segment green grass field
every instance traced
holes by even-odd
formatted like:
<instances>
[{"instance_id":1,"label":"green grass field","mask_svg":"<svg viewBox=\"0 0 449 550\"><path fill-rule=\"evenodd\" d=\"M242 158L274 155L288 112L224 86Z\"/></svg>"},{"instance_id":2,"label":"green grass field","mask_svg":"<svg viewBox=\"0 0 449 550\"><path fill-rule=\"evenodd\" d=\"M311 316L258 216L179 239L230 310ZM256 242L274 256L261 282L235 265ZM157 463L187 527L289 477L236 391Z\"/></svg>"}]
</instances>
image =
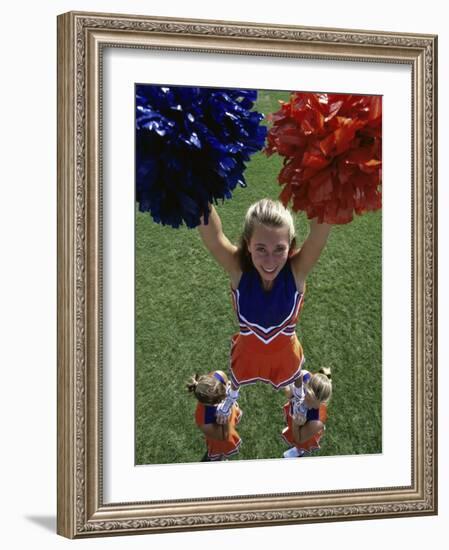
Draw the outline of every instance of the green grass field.
<instances>
[{"instance_id":1,"label":"green grass field","mask_svg":"<svg viewBox=\"0 0 449 550\"><path fill-rule=\"evenodd\" d=\"M205 450L203 436L194 423L195 398L186 392L185 383L191 375L218 369L227 371L230 338L238 326L232 308L228 276L212 259L202 245L197 230L175 229L155 224L149 214L136 212L136 464L182 463L199 461ZM333 396L329 406L327 428L319 455L346 455L378 453L382 451L381 416L382 359L381 348L381 277L382 231L381 212L364 214L347 225L334 227L320 260L308 279L304 306L296 329L306 357L305 369L316 371L322 366L331 366L333 373ZM261 383L241 389L239 402L244 414L238 430L243 442L240 453L231 460L280 458L286 447L279 437L283 427L282 406L285 402L284 393L274 391L270 386ZM236 189L233 199L217 206L226 235L235 243L239 238L245 212L250 204L265 196L277 198L280 191L277 178L282 162L281 157L258 154L253 157L246 170L247 189ZM260 91L257 110L268 113L278 109L278 99L288 99L288 93L271 93ZM307 233L308 222L303 214L295 214L295 220L299 244Z\"/></svg>"}]
</instances>

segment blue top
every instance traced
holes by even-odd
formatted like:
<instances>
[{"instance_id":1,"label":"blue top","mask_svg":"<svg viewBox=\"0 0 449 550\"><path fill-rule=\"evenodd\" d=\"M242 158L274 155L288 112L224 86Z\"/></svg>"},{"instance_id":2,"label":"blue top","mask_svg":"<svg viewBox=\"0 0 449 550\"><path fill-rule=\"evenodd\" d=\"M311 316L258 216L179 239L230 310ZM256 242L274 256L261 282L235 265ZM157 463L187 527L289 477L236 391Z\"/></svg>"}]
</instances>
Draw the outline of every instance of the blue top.
<instances>
[{"instance_id":1,"label":"blue top","mask_svg":"<svg viewBox=\"0 0 449 550\"><path fill-rule=\"evenodd\" d=\"M289 261L275 278L272 288L268 291L263 288L262 282L259 274L255 268L243 273L237 290L233 290L234 304L240 325L240 334L244 335L255 334L263 343L268 344L275 338L282 334L290 336L295 333L296 322L303 302L303 293L298 292Z\"/></svg>"},{"instance_id":2,"label":"blue top","mask_svg":"<svg viewBox=\"0 0 449 550\"><path fill-rule=\"evenodd\" d=\"M315 408L307 408L307 410L306 417L307 421L315 420L319 420L319 409ZM303 383L308 383L311 377L311 373L307 371L305 371L303 377Z\"/></svg>"},{"instance_id":3,"label":"blue top","mask_svg":"<svg viewBox=\"0 0 449 550\"><path fill-rule=\"evenodd\" d=\"M211 424L216 423L216 414L217 406L215 405L204 405L204 409L205 413L204 418L204 424Z\"/></svg>"}]
</instances>

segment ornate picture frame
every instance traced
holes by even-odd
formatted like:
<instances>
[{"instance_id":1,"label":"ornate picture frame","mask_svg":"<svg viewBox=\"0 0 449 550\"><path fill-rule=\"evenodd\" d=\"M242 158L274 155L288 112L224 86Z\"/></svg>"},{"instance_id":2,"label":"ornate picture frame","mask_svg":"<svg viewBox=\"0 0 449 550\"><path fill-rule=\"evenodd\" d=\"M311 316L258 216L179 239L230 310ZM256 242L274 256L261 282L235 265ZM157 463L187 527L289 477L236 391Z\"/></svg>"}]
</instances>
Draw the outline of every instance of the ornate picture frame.
<instances>
[{"instance_id":1,"label":"ornate picture frame","mask_svg":"<svg viewBox=\"0 0 449 550\"><path fill-rule=\"evenodd\" d=\"M71 538L97 536L274 525L311 522L430 515L437 513L437 208L437 36L428 35L212 21L108 14L69 12L58 17L58 514L57 529L59 534ZM238 55L250 59L261 57L318 60L364 64L374 63L409 66L411 77L411 228L411 312L403 312L411 317L411 372L410 459L411 483L406 485L282 492L208 497L154 499L150 489L147 499L106 502L104 496L104 386L103 324L104 320L103 207L103 55L106 48L146 51L202 52L206 55Z\"/></svg>"}]
</instances>

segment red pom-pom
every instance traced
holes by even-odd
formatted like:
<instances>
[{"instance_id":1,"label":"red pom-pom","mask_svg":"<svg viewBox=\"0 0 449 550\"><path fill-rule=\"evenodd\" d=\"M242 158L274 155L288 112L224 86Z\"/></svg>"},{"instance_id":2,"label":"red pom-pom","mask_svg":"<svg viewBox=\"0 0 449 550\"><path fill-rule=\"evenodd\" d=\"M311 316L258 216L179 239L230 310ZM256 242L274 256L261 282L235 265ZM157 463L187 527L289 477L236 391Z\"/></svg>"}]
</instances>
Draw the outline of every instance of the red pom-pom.
<instances>
[{"instance_id":1,"label":"red pom-pom","mask_svg":"<svg viewBox=\"0 0 449 550\"><path fill-rule=\"evenodd\" d=\"M288 103L282 103L280 110L269 117L272 125L268 133L268 142L265 152L268 156L275 152L284 157L284 165L277 179L283 187L280 199L286 206L291 199L293 211L305 211L309 219L317 218L319 223L343 224L352 221L354 212L359 214L381 208L381 153L382 105L380 96L305 93L293 92Z\"/></svg>"}]
</instances>

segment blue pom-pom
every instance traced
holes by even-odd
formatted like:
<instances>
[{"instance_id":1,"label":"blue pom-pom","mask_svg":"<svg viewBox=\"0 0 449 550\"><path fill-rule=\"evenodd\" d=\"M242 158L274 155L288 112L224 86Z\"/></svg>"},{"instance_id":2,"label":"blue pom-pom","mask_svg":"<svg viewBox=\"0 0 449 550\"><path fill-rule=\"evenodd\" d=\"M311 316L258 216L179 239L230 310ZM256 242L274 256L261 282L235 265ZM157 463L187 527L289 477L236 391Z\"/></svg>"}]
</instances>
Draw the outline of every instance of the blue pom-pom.
<instances>
[{"instance_id":1,"label":"blue pom-pom","mask_svg":"<svg viewBox=\"0 0 449 550\"><path fill-rule=\"evenodd\" d=\"M236 185L246 186L244 175L245 165L252 155L264 147L267 130L261 123L263 114L251 110L257 98L257 90L200 88L196 87L169 87L146 85L136 85L136 195L140 211L148 211L156 222L177 227L184 223L192 228L200 224L201 216L207 224L210 203L231 198Z\"/></svg>"}]
</instances>

